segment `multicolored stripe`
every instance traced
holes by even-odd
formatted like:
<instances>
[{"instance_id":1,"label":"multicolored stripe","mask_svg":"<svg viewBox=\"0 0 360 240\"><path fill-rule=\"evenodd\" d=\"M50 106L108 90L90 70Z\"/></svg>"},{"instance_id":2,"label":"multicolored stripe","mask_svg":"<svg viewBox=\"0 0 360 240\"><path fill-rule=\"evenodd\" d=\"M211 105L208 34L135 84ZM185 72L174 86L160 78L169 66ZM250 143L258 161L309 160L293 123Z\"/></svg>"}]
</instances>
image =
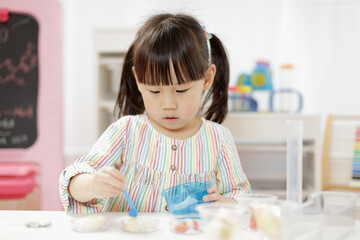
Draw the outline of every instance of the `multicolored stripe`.
<instances>
[{"instance_id":1,"label":"multicolored stripe","mask_svg":"<svg viewBox=\"0 0 360 240\"><path fill-rule=\"evenodd\" d=\"M60 196L67 213L87 213L103 211L128 211L128 206L122 195L106 199L95 200L85 203L79 203L70 196L67 190L71 177L83 173L93 173L103 166L118 166L121 173L127 177L127 188L136 208L141 212L164 212L166 204L165 198L160 195L164 189L179 184L196 181L209 181L217 185L219 192L225 196L236 199L243 194L250 192L250 185L242 170L236 147L230 132L219 124L203 119L203 124L195 135L183 140L170 138L158 132L151 124L146 115L124 116L109 127L96 142L89 154L81 157L63 171L60 177ZM172 168L173 164L177 169ZM172 146L176 146L175 151Z\"/></svg>"},{"instance_id":2,"label":"multicolored stripe","mask_svg":"<svg viewBox=\"0 0 360 240\"><path fill-rule=\"evenodd\" d=\"M354 147L354 154L352 166L352 179L355 180L360 180L360 126L357 126L356 129L356 133Z\"/></svg>"},{"instance_id":3,"label":"multicolored stripe","mask_svg":"<svg viewBox=\"0 0 360 240\"><path fill-rule=\"evenodd\" d=\"M212 35L208 32L206 31L205 26L201 26L205 35L205 36L208 40L212 38Z\"/></svg>"}]
</instances>

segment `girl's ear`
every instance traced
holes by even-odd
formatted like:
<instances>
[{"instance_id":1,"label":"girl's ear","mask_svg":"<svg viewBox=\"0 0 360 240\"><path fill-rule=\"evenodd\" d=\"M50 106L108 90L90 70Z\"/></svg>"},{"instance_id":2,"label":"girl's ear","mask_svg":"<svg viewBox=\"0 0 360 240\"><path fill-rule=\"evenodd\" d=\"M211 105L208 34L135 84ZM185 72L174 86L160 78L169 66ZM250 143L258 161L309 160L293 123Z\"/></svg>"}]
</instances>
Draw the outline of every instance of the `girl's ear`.
<instances>
[{"instance_id":1,"label":"girl's ear","mask_svg":"<svg viewBox=\"0 0 360 240\"><path fill-rule=\"evenodd\" d=\"M204 80L205 80L204 83L203 89L204 91L208 90L212 86L216 72L216 66L213 64L211 64L208 68L205 75Z\"/></svg>"}]
</instances>

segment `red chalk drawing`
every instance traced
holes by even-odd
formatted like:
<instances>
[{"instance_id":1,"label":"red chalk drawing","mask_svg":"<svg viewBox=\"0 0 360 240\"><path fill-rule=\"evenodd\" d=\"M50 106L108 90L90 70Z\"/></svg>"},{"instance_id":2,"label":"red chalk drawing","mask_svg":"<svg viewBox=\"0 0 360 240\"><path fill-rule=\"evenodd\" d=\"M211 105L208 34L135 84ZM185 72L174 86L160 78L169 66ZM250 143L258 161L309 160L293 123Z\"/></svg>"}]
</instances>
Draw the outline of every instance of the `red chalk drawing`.
<instances>
[{"instance_id":1,"label":"red chalk drawing","mask_svg":"<svg viewBox=\"0 0 360 240\"><path fill-rule=\"evenodd\" d=\"M10 117L15 118L13 117L26 118L32 119L34 116L34 112L33 105L28 105L27 107L19 106L12 109L0 109L0 118Z\"/></svg>"},{"instance_id":2,"label":"red chalk drawing","mask_svg":"<svg viewBox=\"0 0 360 240\"><path fill-rule=\"evenodd\" d=\"M38 58L36 54L36 46L33 42L28 42L27 47L24 53L20 56L19 60L19 64L17 65L14 64L12 59L8 58L3 61L0 65L0 84L5 84L9 82L13 82L19 86L21 86L25 87L26 83L25 79L21 77L17 77L16 74L20 71L25 72L23 73L28 73L37 66L38 60Z\"/></svg>"}]
</instances>

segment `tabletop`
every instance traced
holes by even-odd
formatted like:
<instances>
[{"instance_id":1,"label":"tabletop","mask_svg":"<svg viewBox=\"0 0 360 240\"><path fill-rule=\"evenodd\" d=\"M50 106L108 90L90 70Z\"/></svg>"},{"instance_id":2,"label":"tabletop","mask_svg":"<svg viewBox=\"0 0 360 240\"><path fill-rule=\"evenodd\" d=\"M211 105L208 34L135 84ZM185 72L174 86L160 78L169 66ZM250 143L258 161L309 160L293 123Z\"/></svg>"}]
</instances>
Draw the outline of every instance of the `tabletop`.
<instances>
[{"instance_id":1,"label":"tabletop","mask_svg":"<svg viewBox=\"0 0 360 240\"><path fill-rule=\"evenodd\" d=\"M0 211L0 240L35 239L72 239L83 240L132 239L139 239L148 238L160 240L164 239L169 240L185 239L190 240L194 240L211 239L211 236L204 232L196 234L188 235L174 233L170 228L170 222L180 217L185 217L168 213L140 213L139 216L155 219L159 220L159 230L149 233L129 233L122 231L119 225L121 220L128 217L127 213L101 213L100 216L104 216L107 221L111 223L110 227L103 231L87 233L77 232L72 229L72 223L73 219L78 219L80 215L69 215L62 211ZM260 234L244 230L238 232L234 239L240 239L240 234L242 239L263 239ZM34 222L50 222L52 227L44 228L28 228L25 223ZM360 221L356 220L355 229L354 234L343 239L360 239ZM187 217L198 217L195 213Z\"/></svg>"}]
</instances>

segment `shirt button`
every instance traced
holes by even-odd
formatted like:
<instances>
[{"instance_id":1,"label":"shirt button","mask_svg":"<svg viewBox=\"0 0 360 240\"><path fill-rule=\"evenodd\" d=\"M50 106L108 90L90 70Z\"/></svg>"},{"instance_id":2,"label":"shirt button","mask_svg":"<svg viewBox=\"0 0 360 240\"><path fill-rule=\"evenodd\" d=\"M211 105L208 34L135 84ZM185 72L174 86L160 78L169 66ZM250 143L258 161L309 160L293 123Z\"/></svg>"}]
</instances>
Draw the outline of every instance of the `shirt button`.
<instances>
[{"instance_id":1,"label":"shirt button","mask_svg":"<svg viewBox=\"0 0 360 240\"><path fill-rule=\"evenodd\" d=\"M176 145L172 145L172 147L171 147L173 151L176 151L177 150L177 146Z\"/></svg>"},{"instance_id":2,"label":"shirt button","mask_svg":"<svg viewBox=\"0 0 360 240\"><path fill-rule=\"evenodd\" d=\"M176 169L176 167L177 166L173 165L169 168L171 168L171 170L175 171Z\"/></svg>"}]
</instances>

